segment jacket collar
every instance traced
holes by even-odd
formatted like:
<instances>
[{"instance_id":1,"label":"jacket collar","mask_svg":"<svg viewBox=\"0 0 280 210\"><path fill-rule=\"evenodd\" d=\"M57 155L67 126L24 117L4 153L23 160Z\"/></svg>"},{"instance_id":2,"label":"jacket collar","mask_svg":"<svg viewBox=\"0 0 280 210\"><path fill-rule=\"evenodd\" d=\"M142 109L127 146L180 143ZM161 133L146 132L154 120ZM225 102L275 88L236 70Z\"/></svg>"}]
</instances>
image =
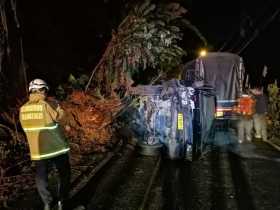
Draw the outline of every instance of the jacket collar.
<instances>
[{"instance_id":1,"label":"jacket collar","mask_svg":"<svg viewBox=\"0 0 280 210\"><path fill-rule=\"evenodd\" d=\"M41 100L45 100L46 96L45 94L39 93L31 93L29 97L29 101L32 102L39 102Z\"/></svg>"}]
</instances>

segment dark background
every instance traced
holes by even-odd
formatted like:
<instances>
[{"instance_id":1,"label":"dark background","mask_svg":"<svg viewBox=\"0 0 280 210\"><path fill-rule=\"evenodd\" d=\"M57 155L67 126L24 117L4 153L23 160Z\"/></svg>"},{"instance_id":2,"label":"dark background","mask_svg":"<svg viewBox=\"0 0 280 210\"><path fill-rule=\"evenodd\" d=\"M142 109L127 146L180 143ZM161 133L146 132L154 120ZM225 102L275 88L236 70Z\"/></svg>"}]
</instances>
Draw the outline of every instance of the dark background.
<instances>
[{"instance_id":1,"label":"dark background","mask_svg":"<svg viewBox=\"0 0 280 210\"><path fill-rule=\"evenodd\" d=\"M244 58L245 66L250 75L252 84L260 79L264 64L268 66L268 82L272 82L275 78L279 78L278 67L279 69L279 59L278 50L280 46L279 42L280 32L279 28L280 24L280 13L271 22L269 20L275 11L279 10L279 1L275 0L257 0L253 1L247 0L231 0L223 1L213 0L208 6L203 6L203 0L193 0L191 3L190 16L192 21L202 32L208 40L210 45L213 45L215 50L220 50L225 43L223 50L237 53L253 35L256 30L260 31L254 40L239 54Z\"/></svg>"},{"instance_id":2,"label":"dark background","mask_svg":"<svg viewBox=\"0 0 280 210\"><path fill-rule=\"evenodd\" d=\"M25 58L27 65L28 80L37 77L45 78L52 85L56 85L67 78L70 72L75 75L82 73L90 73L93 68L100 58L110 38L112 29L117 28L118 24L126 12L126 6L127 0L85 0L78 2L67 1L63 0L57 1L29 0L27 1L18 1L18 14L21 24L23 37ZM208 41L208 48L212 51L216 51L223 47L223 51L230 51L235 53L252 37L255 30L259 28L259 34L245 50L240 53L244 59L246 67L251 76L253 82L258 80L265 64L269 67L269 78L272 82L278 75L278 66L279 33L280 14L265 27L263 27L270 16L279 8L279 4L277 0L258 0L254 1L228 0L213 0L209 1L203 0L181 0L180 2L188 11L187 17L202 33ZM205 47L201 41L194 37L192 33L187 31L184 39L182 45L189 54L185 61L194 58L200 48Z\"/></svg>"}]
</instances>

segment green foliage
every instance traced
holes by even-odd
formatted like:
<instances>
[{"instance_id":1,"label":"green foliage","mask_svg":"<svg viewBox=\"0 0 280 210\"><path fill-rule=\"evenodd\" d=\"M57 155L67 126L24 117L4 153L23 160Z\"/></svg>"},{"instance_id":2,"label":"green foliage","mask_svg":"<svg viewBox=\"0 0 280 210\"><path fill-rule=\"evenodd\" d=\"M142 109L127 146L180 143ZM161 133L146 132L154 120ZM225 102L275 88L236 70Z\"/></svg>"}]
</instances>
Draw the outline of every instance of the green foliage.
<instances>
[{"instance_id":1,"label":"green foliage","mask_svg":"<svg viewBox=\"0 0 280 210\"><path fill-rule=\"evenodd\" d=\"M182 57L186 54L185 50L180 47L179 42L183 39L182 27L186 26L192 30L203 40L205 40L196 28L188 21L184 17L187 10L176 3L161 4L157 5L150 2L150 0L146 0L141 4L135 6L120 24L116 31L113 31L112 35L112 39L107 48L97 69L96 67L97 75L95 81L100 85L106 86L106 89L113 84L122 85L126 86L128 84L121 84L128 79L122 79L121 76L127 77L131 79L133 75L143 73L149 71L154 71L159 75L176 67L182 62Z\"/></svg>"},{"instance_id":2,"label":"green foliage","mask_svg":"<svg viewBox=\"0 0 280 210\"><path fill-rule=\"evenodd\" d=\"M273 83L275 84L271 84L268 86L269 100L269 111L268 115L270 120L269 122L270 126L268 126L269 133L271 138L279 138L280 136L279 129L280 131L280 100L279 89L277 85L277 82Z\"/></svg>"},{"instance_id":3,"label":"green foliage","mask_svg":"<svg viewBox=\"0 0 280 210\"><path fill-rule=\"evenodd\" d=\"M61 86L63 85L59 85L56 89L55 92L55 96L56 94L57 99L61 100L65 99L67 94L63 87Z\"/></svg>"},{"instance_id":4,"label":"green foliage","mask_svg":"<svg viewBox=\"0 0 280 210\"><path fill-rule=\"evenodd\" d=\"M144 70L150 67L154 68L165 69L171 68L179 64L181 61L182 56L186 54L184 50L178 46L178 41L182 39L182 33L180 33L181 29L176 24L175 20L183 20L182 15L187 11L178 4L170 4L157 6L149 1L145 1L143 4L135 7L119 27L117 33L118 38L121 37L121 39L118 39L120 48L115 50L121 58L128 58L126 59L121 59L124 65L123 66L125 71L131 71L131 75L140 70Z\"/></svg>"},{"instance_id":5,"label":"green foliage","mask_svg":"<svg viewBox=\"0 0 280 210\"><path fill-rule=\"evenodd\" d=\"M90 78L86 75L82 74L79 78L75 78L72 74L70 74L68 80L68 81L70 84L75 89L82 89L88 81L89 79Z\"/></svg>"},{"instance_id":6,"label":"green foliage","mask_svg":"<svg viewBox=\"0 0 280 210\"><path fill-rule=\"evenodd\" d=\"M88 81L89 79L90 78L86 75L82 74L80 77L76 78L74 75L70 74L68 78L68 83L65 88L63 85L59 85L56 89L55 92L56 98L60 100L64 100L67 96L67 89L74 90L72 89L78 90L82 90Z\"/></svg>"}]
</instances>

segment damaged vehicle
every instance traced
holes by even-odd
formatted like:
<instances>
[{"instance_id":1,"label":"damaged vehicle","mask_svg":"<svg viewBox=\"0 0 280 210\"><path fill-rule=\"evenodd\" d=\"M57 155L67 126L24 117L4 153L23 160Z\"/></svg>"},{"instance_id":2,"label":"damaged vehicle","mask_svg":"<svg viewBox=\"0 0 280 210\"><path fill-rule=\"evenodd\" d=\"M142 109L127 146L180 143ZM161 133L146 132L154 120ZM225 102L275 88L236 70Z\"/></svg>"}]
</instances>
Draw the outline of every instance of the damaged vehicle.
<instances>
[{"instance_id":1,"label":"damaged vehicle","mask_svg":"<svg viewBox=\"0 0 280 210\"><path fill-rule=\"evenodd\" d=\"M173 159L183 159L192 160L203 152L205 144L206 144L205 137L210 129L211 125L207 127L206 123L211 123L211 112L214 119L214 97L206 91L202 89L195 90L194 88L185 86L183 81L175 80L171 80L162 83L161 85L148 85L138 86L133 90L133 94L138 96L139 100L138 109L135 111L138 113L132 122L138 141L139 152L144 155L157 155L161 153L168 158ZM212 97L212 112L210 106ZM205 119L205 117L209 117L210 121ZM206 113L200 113L204 111Z\"/></svg>"}]
</instances>

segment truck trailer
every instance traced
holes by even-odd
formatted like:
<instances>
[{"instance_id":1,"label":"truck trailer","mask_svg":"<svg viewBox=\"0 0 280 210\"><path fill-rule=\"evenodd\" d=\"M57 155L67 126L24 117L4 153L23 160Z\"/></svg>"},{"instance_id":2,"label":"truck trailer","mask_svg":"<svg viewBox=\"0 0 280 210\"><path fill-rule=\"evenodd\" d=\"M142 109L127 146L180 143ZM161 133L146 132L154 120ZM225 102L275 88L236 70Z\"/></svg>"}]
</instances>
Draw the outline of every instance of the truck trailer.
<instances>
[{"instance_id":1,"label":"truck trailer","mask_svg":"<svg viewBox=\"0 0 280 210\"><path fill-rule=\"evenodd\" d=\"M242 59L239 55L226 52L213 52L201 57L196 59L185 64L183 74L182 76L187 84L196 87L210 87L214 90L216 99L215 100L216 105L215 112L215 118L218 120L231 120L238 119L234 111L234 108L237 104L237 100L241 95L243 91L244 83L245 79L245 70Z\"/></svg>"}]
</instances>

